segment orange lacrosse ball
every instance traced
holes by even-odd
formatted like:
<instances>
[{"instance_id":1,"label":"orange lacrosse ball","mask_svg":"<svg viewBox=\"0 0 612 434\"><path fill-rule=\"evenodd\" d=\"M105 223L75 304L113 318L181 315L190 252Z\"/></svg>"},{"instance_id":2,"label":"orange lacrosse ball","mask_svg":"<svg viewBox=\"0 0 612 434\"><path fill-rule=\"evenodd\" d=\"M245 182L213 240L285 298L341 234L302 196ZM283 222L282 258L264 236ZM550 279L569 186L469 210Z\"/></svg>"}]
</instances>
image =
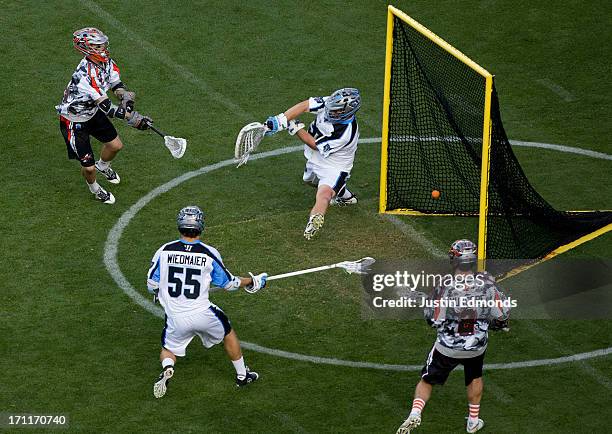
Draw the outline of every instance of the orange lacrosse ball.
<instances>
[{"instance_id":1,"label":"orange lacrosse ball","mask_svg":"<svg viewBox=\"0 0 612 434\"><path fill-rule=\"evenodd\" d=\"M431 193L432 198L435 199L439 199L440 195L440 192L437 190L433 190Z\"/></svg>"}]
</instances>

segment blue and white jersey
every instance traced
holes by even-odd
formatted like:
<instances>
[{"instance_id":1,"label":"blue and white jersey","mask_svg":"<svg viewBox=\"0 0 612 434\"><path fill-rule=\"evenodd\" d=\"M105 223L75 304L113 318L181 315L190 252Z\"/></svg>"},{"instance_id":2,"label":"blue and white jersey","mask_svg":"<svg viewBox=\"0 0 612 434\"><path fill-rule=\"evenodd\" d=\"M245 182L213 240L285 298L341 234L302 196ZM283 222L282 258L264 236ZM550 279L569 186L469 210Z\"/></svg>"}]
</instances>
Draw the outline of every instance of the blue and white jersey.
<instances>
[{"instance_id":1,"label":"blue and white jersey","mask_svg":"<svg viewBox=\"0 0 612 434\"><path fill-rule=\"evenodd\" d=\"M147 277L147 285L150 290L158 289L158 298L166 313L170 317L191 315L208 309L211 305L209 298L210 284L223 288L229 288L233 276L225 267L218 250L199 241L191 243L183 240L177 240L165 244L158 249L153 258Z\"/></svg>"},{"instance_id":2,"label":"blue and white jersey","mask_svg":"<svg viewBox=\"0 0 612 434\"><path fill-rule=\"evenodd\" d=\"M350 173L353 166L354 159L359 137L359 129L356 117L343 123L332 123L325 120L325 101L330 97L311 97L309 100L309 111L316 114L316 120L310 124L308 131L315 139L319 153L305 145L304 155L308 160L321 167L329 167Z\"/></svg>"}]
</instances>

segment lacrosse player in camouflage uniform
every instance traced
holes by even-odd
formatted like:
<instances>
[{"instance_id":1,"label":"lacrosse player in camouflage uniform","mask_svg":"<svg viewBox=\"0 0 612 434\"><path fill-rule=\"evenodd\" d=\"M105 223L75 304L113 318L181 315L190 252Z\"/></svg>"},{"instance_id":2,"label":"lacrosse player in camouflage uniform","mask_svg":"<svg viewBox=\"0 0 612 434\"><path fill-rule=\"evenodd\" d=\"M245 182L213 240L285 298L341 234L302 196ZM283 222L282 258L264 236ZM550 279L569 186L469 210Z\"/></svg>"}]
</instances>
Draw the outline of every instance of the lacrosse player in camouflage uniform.
<instances>
[{"instance_id":1,"label":"lacrosse player in camouflage uniform","mask_svg":"<svg viewBox=\"0 0 612 434\"><path fill-rule=\"evenodd\" d=\"M453 283L448 286L435 288L432 300L463 301L471 300L492 301L487 307L461 307L445 306L426 308L425 315L429 324L437 330L437 339L427 358L420 380L416 387L412 409L408 417L398 430L396 434L406 434L421 424L421 413L432 392L433 385L443 385L453 369L459 365L463 365L469 408L466 431L473 434L484 426L483 420L478 417L483 389L482 372L484 358L488 340L488 330L507 330L509 307L503 302L507 298L498 290L494 278L486 272L476 273L477 257L477 249L475 244L468 240L458 240L452 244L449 255L453 272Z\"/></svg>"},{"instance_id":2,"label":"lacrosse player in camouflage uniform","mask_svg":"<svg viewBox=\"0 0 612 434\"><path fill-rule=\"evenodd\" d=\"M316 201L311 211L303 236L309 240L322 228L326 211L330 204L343 206L357 204L357 197L346 188L352 168L359 138L359 129L355 114L361 108L361 98L358 88L342 88L325 97L312 97L297 104L277 116L272 116L267 119L268 135L287 129L290 135L296 135L304 144L304 154L307 160L302 181L317 187ZM315 113L316 117L306 132L305 125L296 118L307 112Z\"/></svg>"},{"instance_id":3,"label":"lacrosse player in camouflage uniform","mask_svg":"<svg viewBox=\"0 0 612 434\"><path fill-rule=\"evenodd\" d=\"M95 198L103 203L112 204L116 201L114 196L99 185L96 180L96 169L112 184L119 184L120 176L110 167L110 163L123 146L115 128L108 118L125 119L130 126L142 130L147 129L151 119L134 111L135 93L127 90L120 78L119 69L114 60L110 58L108 48L108 37L97 28L84 28L73 32L73 46L84 55L73 74L64 92L63 99L56 109L60 117L60 130L66 143L69 159L78 159L81 165L81 172ZM90 141L90 135L103 143L99 161L95 161ZM111 89L120 101L119 106L113 104L106 94Z\"/></svg>"}]
</instances>

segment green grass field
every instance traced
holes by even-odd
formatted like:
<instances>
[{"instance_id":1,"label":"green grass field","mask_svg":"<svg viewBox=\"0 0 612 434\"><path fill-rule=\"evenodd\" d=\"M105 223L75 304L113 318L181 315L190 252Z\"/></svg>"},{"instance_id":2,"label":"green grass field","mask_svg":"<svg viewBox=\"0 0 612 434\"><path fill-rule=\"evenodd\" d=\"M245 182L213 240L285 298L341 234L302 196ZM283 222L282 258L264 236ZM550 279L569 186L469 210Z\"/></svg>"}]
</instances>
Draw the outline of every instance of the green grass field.
<instances>
[{"instance_id":1,"label":"green grass field","mask_svg":"<svg viewBox=\"0 0 612 434\"><path fill-rule=\"evenodd\" d=\"M364 106L359 114L362 138L380 137L381 127L386 11L386 2L232 2L81 1L1 2L1 115L4 134L1 157L3 266L0 270L2 286L2 379L0 389L0 413L68 414L70 430L85 432L200 432L393 433L408 413L419 374L316 364L245 350L245 361L262 375L261 381L242 391L233 387L233 369L220 346L207 351L194 341L178 367L167 396L155 401L150 390L159 372L158 351L163 321L126 297L104 265L104 248L111 229L128 209L151 190L183 174L232 157L235 137L242 125L280 112L305 97L324 94L346 85L361 88ZM369 255L381 259L429 258L433 253L378 213L379 143L360 146L350 186L362 200L356 208L331 210L320 238L307 243L301 235L315 192L301 183L303 159L299 152L254 161L237 171L232 165L193 178L156 197L134 216L118 241L117 262L128 282L146 296L145 280L150 258L160 244L176 237L174 218L180 207L196 202L208 214L204 241L218 248L235 274L265 271L275 273ZM610 111L612 88L608 43L612 35L612 5L607 2L563 2L417 1L394 3L495 74L505 127L511 139L560 144L612 154ZM421 365L435 336L424 322L362 320L360 279L333 271L278 282L257 294L216 292L210 297L227 312L240 338L270 348L322 357L390 364ZM74 161L68 161L54 109L80 56L72 49L71 33L82 26L98 26L110 37L112 54L121 68L123 81L137 92L137 109L155 119L160 128L190 140L185 157L175 161L154 133L137 131L115 121L125 147L113 164L123 181L110 189L118 200L112 207L93 200ZM608 356L550 366L486 371L481 415L489 433L567 433L603 431L611 415L612 359ZM528 177L547 200L560 209L612 209L611 161L546 150L516 148L517 155ZM486 362L495 363L554 358L612 346L612 321L516 320L510 333L492 336ZM466 403L462 374L457 371L443 388L436 388L418 433L463 432ZM474 218L401 218L442 252L454 239L475 236ZM612 235L607 234L566 254L575 257L612 258ZM297 144L284 133L267 140L264 151Z\"/></svg>"}]
</instances>

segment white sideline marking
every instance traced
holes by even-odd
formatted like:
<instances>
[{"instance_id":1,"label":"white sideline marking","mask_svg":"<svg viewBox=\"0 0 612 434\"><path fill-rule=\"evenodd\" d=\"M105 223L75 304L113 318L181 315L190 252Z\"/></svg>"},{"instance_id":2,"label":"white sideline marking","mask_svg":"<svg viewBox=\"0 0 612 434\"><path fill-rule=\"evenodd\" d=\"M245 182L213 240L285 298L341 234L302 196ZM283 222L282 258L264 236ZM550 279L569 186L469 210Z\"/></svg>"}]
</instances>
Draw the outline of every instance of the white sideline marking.
<instances>
[{"instance_id":1,"label":"white sideline marking","mask_svg":"<svg viewBox=\"0 0 612 434\"><path fill-rule=\"evenodd\" d=\"M104 263L109 273L118 286L135 302L149 312L158 317L163 318L164 314L163 309L155 305L148 299L139 293L124 276L119 266L117 256L119 241L124 230L139 211L155 198L186 181L197 176L228 166L235 164L234 159L228 159L184 174L165 183L150 191L124 212L109 232L104 249ZM398 365L345 360L333 358L314 356L290 352L266 347L253 343L241 341L243 348L269 355L313 363L391 371L417 371L421 369L422 365ZM556 358L549 359L531 360L503 363L486 364L485 369L511 369L553 365L589 359L608 355L612 353L612 347ZM303 144L256 154L251 156L250 160L256 160L303 150ZM360 143L375 143L380 142L380 138L367 138L360 140ZM568 152L561 149L566 147L553 148L562 152Z\"/></svg>"},{"instance_id":2,"label":"white sideline marking","mask_svg":"<svg viewBox=\"0 0 612 434\"><path fill-rule=\"evenodd\" d=\"M542 79L535 80L544 87L550 90L562 99L567 102L572 102L576 100L573 94L558 84L547 78Z\"/></svg>"},{"instance_id":3,"label":"white sideline marking","mask_svg":"<svg viewBox=\"0 0 612 434\"><path fill-rule=\"evenodd\" d=\"M145 51L158 61L174 71L184 79L198 87L212 100L224 106L231 111L245 119L255 119L255 116L245 111L238 105L210 86L186 68L173 60L159 49L138 35L134 30L129 28L105 10L95 2L90 0L79 0L83 5L110 25L123 33L129 40L134 41L140 45Z\"/></svg>"}]
</instances>

